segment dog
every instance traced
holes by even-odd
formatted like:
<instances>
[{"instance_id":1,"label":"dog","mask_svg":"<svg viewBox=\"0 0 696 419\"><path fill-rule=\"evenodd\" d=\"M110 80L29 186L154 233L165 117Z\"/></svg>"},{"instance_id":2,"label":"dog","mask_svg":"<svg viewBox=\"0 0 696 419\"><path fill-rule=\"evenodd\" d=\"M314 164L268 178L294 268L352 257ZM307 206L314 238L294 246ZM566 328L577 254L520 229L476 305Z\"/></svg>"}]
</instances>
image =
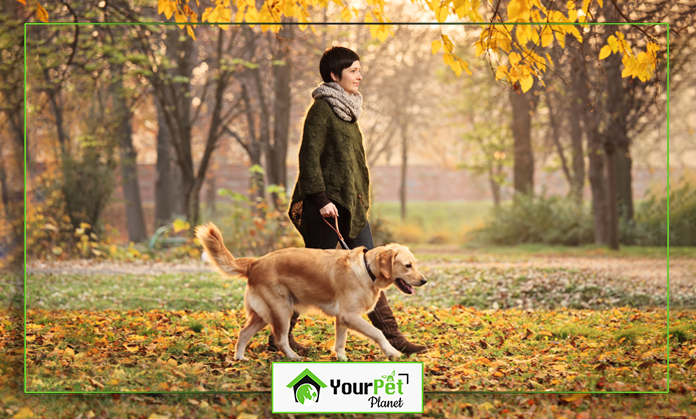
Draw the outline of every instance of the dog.
<instances>
[{"instance_id":1,"label":"dog","mask_svg":"<svg viewBox=\"0 0 696 419\"><path fill-rule=\"evenodd\" d=\"M294 311L303 312L316 308L330 317L335 317L336 332L335 347L337 358L343 361L347 360L345 348L348 328L375 341L388 357L397 358L402 354L390 344L381 331L360 317L373 309L377 302L381 291L393 284L404 294L414 294L414 287L421 287L428 281L416 268L416 260L407 247L394 243L369 250L359 247L348 251L299 248L289 248L275 251L259 258L245 257L236 259L224 245L222 234L213 223L196 227L196 235L215 268L225 276L247 278L244 303L247 317L246 324L239 333L235 351L235 360L246 360L244 353L249 339L270 323L277 346L291 360L302 359L289 347L288 336L291 317Z\"/></svg>"}]
</instances>

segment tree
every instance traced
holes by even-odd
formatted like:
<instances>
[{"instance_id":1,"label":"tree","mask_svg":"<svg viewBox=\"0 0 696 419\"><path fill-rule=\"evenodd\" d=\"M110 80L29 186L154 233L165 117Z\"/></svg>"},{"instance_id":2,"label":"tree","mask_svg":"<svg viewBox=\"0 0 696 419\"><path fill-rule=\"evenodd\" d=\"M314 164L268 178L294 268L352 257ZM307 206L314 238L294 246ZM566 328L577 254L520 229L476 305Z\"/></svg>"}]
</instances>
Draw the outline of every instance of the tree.
<instances>
[{"instance_id":1,"label":"tree","mask_svg":"<svg viewBox=\"0 0 696 419\"><path fill-rule=\"evenodd\" d=\"M514 151L513 182L515 191L520 193L531 194L534 192L534 157L532 149L531 132L531 128L532 116L536 109L538 101L535 89L531 88L523 93L516 83L515 89L508 89L512 113L512 117L511 130L513 134L514 142L513 147Z\"/></svg>"}]
</instances>

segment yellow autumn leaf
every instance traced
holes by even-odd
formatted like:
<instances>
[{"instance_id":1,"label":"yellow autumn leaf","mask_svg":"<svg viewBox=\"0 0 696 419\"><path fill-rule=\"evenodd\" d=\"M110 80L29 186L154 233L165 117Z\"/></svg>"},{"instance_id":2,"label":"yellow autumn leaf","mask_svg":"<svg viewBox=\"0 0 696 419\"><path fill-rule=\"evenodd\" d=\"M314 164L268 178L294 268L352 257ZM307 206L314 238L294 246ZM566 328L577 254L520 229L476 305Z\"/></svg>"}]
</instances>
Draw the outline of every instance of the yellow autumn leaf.
<instances>
[{"instance_id":1,"label":"yellow autumn leaf","mask_svg":"<svg viewBox=\"0 0 696 419\"><path fill-rule=\"evenodd\" d=\"M565 401L568 402L572 402L583 399L584 398L590 396L590 394L588 393L574 393L561 398Z\"/></svg>"},{"instance_id":2,"label":"yellow autumn leaf","mask_svg":"<svg viewBox=\"0 0 696 419\"><path fill-rule=\"evenodd\" d=\"M476 375L477 373L475 370L467 368L462 368L459 372L464 375L471 376Z\"/></svg>"},{"instance_id":3,"label":"yellow autumn leaf","mask_svg":"<svg viewBox=\"0 0 696 419\"><path fill-rule=\"evenodd\" d=\"M467 72L469 75L473 75L472 74L471 70L470 70L467 62L463 61L459 62L461 63L463 70Z\"/></svg>"},{"instance_id":4,"label":"yellow autumn leaf","mask_svg":"<svg viewBox=\"0 0 696 419\"><path fill-rule=\"evenodd\" d=\"M435 40L437 41L433 41L431 45L432 53L432 54L436 54L441 49L442 43L440 40Z\"/></svg>"},{"instance_id":5,"label":"yellow autumn leaf","mask_svg":"<svg viewBox=\"0 0 696 419\"><path fill-rule=\"evenodd\" d=\"M514 52L513 52L508 55L508 59L511 65L515 65L519 63L521 61L521 57L518 53Z\"/></svg>"},{"instance_id":6,"label":"yellow autumn leaf","mask_svg":"<svg viewBox=\"0 0 696 419\"><path fill-rule=\"evenodd\" d=\"M71 356L74 356L75 354L74 350L72 348L66 347L64 351L64 354Z\"/></svg>"},{"instance_id":7,"label":"yellow autumn leaf","mask_svg":"<svg viewBox=\"0 0 696 419\"><path fill-rule=\"evenodd\" d=\"M457 76L460 76L462 72L462 67L460 62L458 61L454 61L450 66Z\"/></svg>"},{"instance_id":8,"label":"yellow autumn leaf","mask_svg":"<svg viewBox=\"0 0 696 419\"><path fill-rule=\"evenodd\" d=\"M47 24L49 20L49 16L46 10L37 2L37 18L41 21Z\"/></svg>"},{"instance_id":9,"label":"yellow autumn leaf","mask_svg":"<svg viewBox=\"0 0 696 419\"><path fill-rule=\"evenodd\" d=\"M605 45L601 50L599 55L599 59L602 60L608 57L611 53L611 48L609 45Z\"/></svg>"},{"instance_id":10,"label":"yellow autumn leaf","mask_svg":"<svg viewBox=\"0 0 696 419\"><path fill-rule=\"evenodd\" d=\"M31 409L27 407L23 407L16 413L12 416L12 419L27 419L35 417L35 415Z\"/></svg>"},{"instance_id":11,"label":"yellow autumn leaf","mask_svg":"<svg viewBox=\"0 0 696 419\"><path fill-rule=\"evenodd\" d=\"M379 42L385 42L387 39L389 35L389 33L386 27L387 26L381 26L379 30L378 29L378 34L377 38L381 41Z\"/></svg>"},{"instance_id":12,"label":"yellow autumn leaf","mask_svg":"<svg viewBox=\"0 0 696 419\"><path fill-rule=\"evenodd\" d=\"M439 7L435 10L436 18L437 19L439 23L444 23L447 18L449 11L447 6L443 6L445 7Z\"/></svg>"},{"instance_id":13,"label":"yellow autumn leaf","mask_svg":"<svg viewBox=\"0 0 696 419\"><path fill-rule=\"evenodd\" d=\"M174 2L170 1L168 1L168 3L166 7L164 12L167 19L170 19L173 14L175 13L176 9L176 5Z\"/></svg>"},{"instance_id":14,"label":"yellow autumn leaf","mask_svg":"<svg viewBox=\"0 0 696 419\"><path fill-rule=\"evenodd\" d=\"M186 28L188 33L195 42L196 38L193 29L191 25L187 25Z\"/></svg>"},{"instance_id":15,"label":"yellow autumn leaf","mask_svg":"<svg viewBox=\"0 0 696 419\"><path fill-rule=\"evenodd\" d=\"M505 65L502 65L498 66L495 77L496 77L496 80L500 80L506 77L507 77L507 68Z\"/></svg>"},{"instance_id":16,"label":"yellow autumn leaf","mask_svg":"<svg viewBox=\"0 0 696 419\"><path fill-rule=\"evenodd\" d=\"M454 50L454 45L450 38L447 35L443 34L442 37L444 44L444 48L448 51L446 52L452 53Z\"/></svg>"},{"instance_id":17,"label":"yellow autumn leaf","mask_svg":"<svg viewBox=\"0 0 696 419\"><path fill-rule=\"evenodd\" d=\"M170 417L165 415L161 415L157 413L153 413L147 418L150 419L169 419ZM167 391L169 390L164 390Z\"/></svg>"},{"instance_id":18,"label":"yellow autumn leaf","mask_svg":"<svg viewBox=\"0 0 696 419\"><path fill-rule=\"evenodd\" d=\"M507 11L508 13L508 21L512 22L516 22L519 16L522 12L522 8L521 3L520 1L511 1L508 5Z\"/></svg>"},{"instance_id":19,"label":"yellow autumn leaf","mask_svg":"<svg viewBox=\"0 0 696 419\"><path fill-rule=\"evenodd\" d=\"M549 25L545 25L542 31L542 35L541 38L542 44L541 42L542 47L546 47L552 43L553 43L553 32L550 26Z\"/></svg>"},{"instance_id":20,"label":"yellow autumn leaf","mask_svg":"<svg viewBox=\"0 0 696 419\"><path fill-rule=\"evenodd\" d=\"M187 230L190 228L190 224L186 221L181 219L176 219L173 223L173 228L175 233L181 232L182 231Z\"/></svg>"},{"instance_id":21,"label":"yellow autumn leaf","mask_svg":"<svg viewBox=\"0 0 696 419\"><path fill-rule=\"evenodd\" d=\"M534 80L531 74L520 79L520 86L524 94L525 93L533 86L533 80Z\"/></svg>"},{"instance_id":22,"label":"yellow autumn leaf","mask_svg":"<svg viewBox=\"0 0 696 419\"><path fill-rule=\"evenodd\" d=\"M345 22L349 22L352 16L350 9L348 7L344 7L341 13L341 19Z\"/></svg>"}]
</instances>

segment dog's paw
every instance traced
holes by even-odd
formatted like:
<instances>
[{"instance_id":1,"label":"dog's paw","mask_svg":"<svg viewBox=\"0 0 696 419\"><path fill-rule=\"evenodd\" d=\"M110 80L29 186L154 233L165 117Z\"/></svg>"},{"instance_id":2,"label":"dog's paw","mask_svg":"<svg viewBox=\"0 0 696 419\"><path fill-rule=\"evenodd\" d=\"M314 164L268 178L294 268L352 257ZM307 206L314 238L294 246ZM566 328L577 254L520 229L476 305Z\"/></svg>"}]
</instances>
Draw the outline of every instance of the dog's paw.
<instances>
[{"instance_id":1,"label":"dog's paw","mask_svg":"<svg viewBox=\"0 0 696 419\"><path fill-rule=\"evenodd\" d=\"M395 349L393 351L391 350L387 351L386 354L388 357L393 358L399 358L402 354L402 353Z\"/></svg>"},{"instance_id":2,"label":"dog's paw","mask_svg":"<svg viewBox=\"0 0 696 419\"><path fill-rule=\"evenodd\" d=\"M345 353L339 354L337 352L337 359L340 361L347 361L348 359Z\"/></svg>"},{"instance_id":3,"label":"dog's paw","mask_svg":"<svg viewBox=\"0 0 696 419\"><path fill-rule=\"evenodd\" d=\"M243 355L236 355L235 353L234 359L238 361L248 361L248 358Z\"/></svg>"}]
</instances>

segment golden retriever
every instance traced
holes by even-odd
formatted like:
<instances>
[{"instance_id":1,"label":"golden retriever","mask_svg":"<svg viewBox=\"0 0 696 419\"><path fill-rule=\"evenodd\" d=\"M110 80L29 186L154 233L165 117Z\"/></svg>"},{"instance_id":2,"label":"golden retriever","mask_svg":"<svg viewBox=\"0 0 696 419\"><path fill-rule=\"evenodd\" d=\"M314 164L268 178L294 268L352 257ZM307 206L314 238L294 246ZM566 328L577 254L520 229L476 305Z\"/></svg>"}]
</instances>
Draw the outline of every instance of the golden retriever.
<instances>
[{"instance_id":1,"label":"golden retriever","mask_svg":"<svg viewBox=\"0 0 696 419\"><path fill-rule=\"evenodd\" d=\"M345 344L349 328L375 341L388 357L398 357L402 354L390 344L381 331L363 319L361 315L373 310L381 291L393 284L405 294L413 294L413 287L420 287L428 281L416 268L414 257L407 247L397 244L377 247L370 250L360 247L348 251L299 248L290 248L276 251L259 258L235 258L224 245L222 235L214 223L196 227L196 235L217 270L227 276L240 276L248 279L245 294L246 324L239 334L235 352L235 360L245 360L244 353L248 341L269 323L278 346L288 358L295 360L302 359L290 348L287 337L293 311L303 312L309 309L318 309L327 315L335 318L336 331L335 348L338 360L346 360Z\"/></svg>"}]
</instances>

